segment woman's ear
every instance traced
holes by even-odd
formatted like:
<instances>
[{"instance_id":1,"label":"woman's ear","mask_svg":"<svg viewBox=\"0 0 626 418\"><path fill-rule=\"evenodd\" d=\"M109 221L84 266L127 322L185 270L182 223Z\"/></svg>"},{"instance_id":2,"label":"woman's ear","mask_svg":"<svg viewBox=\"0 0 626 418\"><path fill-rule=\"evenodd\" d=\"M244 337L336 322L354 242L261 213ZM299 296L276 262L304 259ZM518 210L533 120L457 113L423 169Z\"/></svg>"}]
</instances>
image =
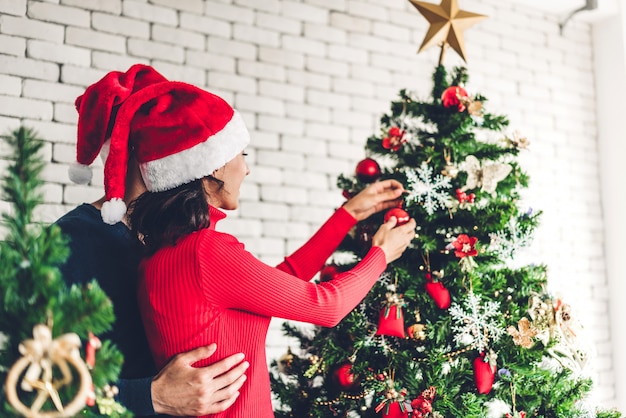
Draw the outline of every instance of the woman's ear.
<instances>
[{"instance_id":1,"label":"woman's ear","mask_svg":"<svg viewBox=\"0 0 626 418\"><path fill-rule=\"evenodd\" d=\"M203 177L201 180L202 188L205 194L210 194L211 190L211 181L209 181L208 177Z\"/></svg>"},{"instance_id":2,"label":"woman's ear","mask_svg":"<svg viewBox=\"0 0 626 418\"><path fill-rule=\"evenodd\" d=\"M225 169L226 165L216 169L212 172L211 177L222 180L223 174L223 173Z\"/></svg>"}]
</instances>

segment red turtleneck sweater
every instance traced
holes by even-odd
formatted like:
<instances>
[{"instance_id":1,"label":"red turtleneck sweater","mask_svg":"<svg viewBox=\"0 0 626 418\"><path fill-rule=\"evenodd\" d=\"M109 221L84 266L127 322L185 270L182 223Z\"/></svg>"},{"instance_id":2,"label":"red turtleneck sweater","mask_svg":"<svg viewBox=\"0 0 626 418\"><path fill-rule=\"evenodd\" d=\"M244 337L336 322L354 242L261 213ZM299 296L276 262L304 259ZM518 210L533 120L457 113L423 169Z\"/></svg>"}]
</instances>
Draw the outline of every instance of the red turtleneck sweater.
<instances>
[{"instance_id":1,"label":"red turtleneck sweater","mask_svg":"<svg viewBox=\"0 0 626 418\"><path fill-rule=\"evenodd\" d=\"M141 263L138 296L147 335L156 364L161 369L173 355L215 342L219 343L217 351L211 358L196 365L203 366L238 352L243 352L250 363L246 381L235 404L225 412L210 416L224 418L272 418L273 413L265 347L265 340L271 317L277 317L331 327L335 325L363 299L386 267L385 255L380 247L373 247L358 265L328 282L317 284L308 282L321 268L356 221L348 212L340 207L306 244L276 267L268 266L250 254L234 236L215 231L215 223L227 215L210 206L211 227L193 233L182 239L174 246L163 248Z\"/></svg>"}]
</instances>

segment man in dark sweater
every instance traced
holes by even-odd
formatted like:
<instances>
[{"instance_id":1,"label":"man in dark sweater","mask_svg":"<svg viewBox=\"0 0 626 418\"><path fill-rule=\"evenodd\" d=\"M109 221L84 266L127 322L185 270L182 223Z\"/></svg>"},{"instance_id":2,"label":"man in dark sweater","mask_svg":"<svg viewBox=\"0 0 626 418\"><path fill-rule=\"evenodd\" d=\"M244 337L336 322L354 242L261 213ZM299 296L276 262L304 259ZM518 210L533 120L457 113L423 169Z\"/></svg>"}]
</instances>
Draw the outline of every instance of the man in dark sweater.
<instances>
[{"instance_id":1,"label":"man in dark sweater","mask_svg":"<svg viewBox=\"0 0 626 418\"><path fill-rule=\"evenodd\" d=\"M124 363L117 385L119 389L118 401L138 416L151 416L157 414L166 414L174 416L194 416L220 412L231 406L239 394L238 390L246 379L244 373L248 366L241 354L234 355L205 368L193 368L192 364L213 354L216 346L202 347L176 357L157 374L147 342L138 308L136 290L136 270L141 255L137 238L131 234L124 222L110 225L103 222L100 211L102 200L89 204L83 204L70 211L56 222L69 240L71 255L61 270L67 283L85 284L95 278L112 301L116 318L112 330L99 337L115 343L124 356ZM129 170L127 183L133 185L126 196L134 196L144 188L135 163L134 168Z\"/></svg>"}]
</instances>

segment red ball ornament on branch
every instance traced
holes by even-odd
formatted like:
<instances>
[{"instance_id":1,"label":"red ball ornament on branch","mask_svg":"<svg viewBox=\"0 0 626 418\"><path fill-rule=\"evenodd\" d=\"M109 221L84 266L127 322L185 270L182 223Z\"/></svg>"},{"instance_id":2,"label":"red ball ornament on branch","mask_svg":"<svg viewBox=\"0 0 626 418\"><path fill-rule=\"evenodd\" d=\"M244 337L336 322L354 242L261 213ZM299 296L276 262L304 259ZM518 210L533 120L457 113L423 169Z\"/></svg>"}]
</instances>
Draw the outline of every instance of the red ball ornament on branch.
<instances>
[{"instance_id":1,"label":"red ball ornament on branch","mask_svg":"<svg viewBox=\"0 0 626 418\"><path fill-rule=\"evenodd\" d=\"M400 208L392 208L385 213L384 218L384 222L386 222L392 217L396 217L397 221L397 226L405 225L408 221L409 223L410 218L409 214L404 210Z\"/></svg>"},{"instance_id":2,"label":"red ball ornament on branch","mask_svg":"<svg viewBox=\"0 0 626 418\"><path fill-rule=\"evenodd\" d=\"M459 112L463 112L466 108L465 103L467 103L469 98L467 91L461 87L455 86L451 86L444 90L441 99L444 107L447 108L457 107Z\"/></svg>"},{"instance_id":3,"label":"red ball ornament on branch","mask_svg":"<svg viewBox=\"0 0 626 418\"><path fill-rule=\"evenodd\" d=\"M352 371L352 363L348 361L340 364L336 369L332 371L331 376L332 381L336 387L342 391L349 391L354 389L359 386L359 381L358 377Z\"/></svg>"},{"instance_id":4,"label":"red ball ornament on branch","mask_svg":"<svg viewBox=\"0 0 626 418\"><path fill-rule=\"evenodd\" d=\"M343 190L342 192L342 196L348 200L355 196L357 194L348 190Z\"/></svg>"},{"instance_id":5,"label":"red ball ornament on branch","mask_svg":"<svg viewBox=\"0 0 626 418\"><path fill-rule=\"evenodd\" d=\"M378 163L373 159L368 157L362 160L357 164L356 169L356 177L362 182L367 183L371 183L377 180L381 175L381 169Z\"/></svg>"},{"instance_id":6,"label":"red ball ornament on branch","mask_svg":"<svg viewBox=\"0 0 626 418\"><path fill-rule=\"evenodd\" d=\"M326 282L333 280L340 271L336 265L332 264L328 264L328 265L323 266L321 270L320 271L320 281L321 283Z\"/></svg>"}]
</instances>

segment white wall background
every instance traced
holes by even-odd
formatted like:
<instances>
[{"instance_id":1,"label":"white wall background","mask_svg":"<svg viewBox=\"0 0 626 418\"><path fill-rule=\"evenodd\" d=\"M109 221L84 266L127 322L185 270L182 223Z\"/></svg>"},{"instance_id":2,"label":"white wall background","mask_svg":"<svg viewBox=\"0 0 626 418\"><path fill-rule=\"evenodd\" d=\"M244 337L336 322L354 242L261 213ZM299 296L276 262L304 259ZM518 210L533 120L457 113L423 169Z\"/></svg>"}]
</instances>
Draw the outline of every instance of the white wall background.
<instances>
[{"instance_id":1,"label":"white wall background","mask_svg":"<svg viewBox=\"0 0 626 418\"><path fill-rule=\"evenodd\" d=\"M246 243L248 249L272 264L300 245L343 199L334 182L338 174L352 172L357 161L363 158L365 139L376 131L378 119L403 87L427 96L430 91L430 78L438 57L437 47L415 55L429 25L407 0L0 0L0 132L26 124L35 128L48 141L45 198L40 214L45 221L52 221L77 204L96 200L102 193L102 174L99 170L90 187L70 184L66 168L74 159L76 113L72 101L109 70L125 70L136 61L151 64L168 78L190 82L221 95L242 113L253 136L248 158L252 172L243 186L241 208L230 216L225 228ZM493 0L459 0L461 8L490 16L466 32L470 93L480 92L489 98L488 110L509 116L512 130L518 129L531 140L531 149L521 155L521 163L531 176L531 185L525 196L528 206L544 212L543 223L523 260L549 265L551 289L572 303L584 324L597 356L594 360L595 398L601 405L625 407L624 362L618 355L624 346L623 326L616 320L624 317L624 304L616 295L624 295L620 254L613 251L623 233L616 228L623 206L623 185L615 175L622 165L613 141L624 138L622 124L626 96L623 10L607 19L610 24L573 19L561 36L558 25L559 16L518 3ZM280 335L278 320L268 336L269 357L280 357L290 342ZM449 50L445 65L459 65L463 62ZM622 107L616 113L610 102Z\"/></svg>"}]
</instances>

